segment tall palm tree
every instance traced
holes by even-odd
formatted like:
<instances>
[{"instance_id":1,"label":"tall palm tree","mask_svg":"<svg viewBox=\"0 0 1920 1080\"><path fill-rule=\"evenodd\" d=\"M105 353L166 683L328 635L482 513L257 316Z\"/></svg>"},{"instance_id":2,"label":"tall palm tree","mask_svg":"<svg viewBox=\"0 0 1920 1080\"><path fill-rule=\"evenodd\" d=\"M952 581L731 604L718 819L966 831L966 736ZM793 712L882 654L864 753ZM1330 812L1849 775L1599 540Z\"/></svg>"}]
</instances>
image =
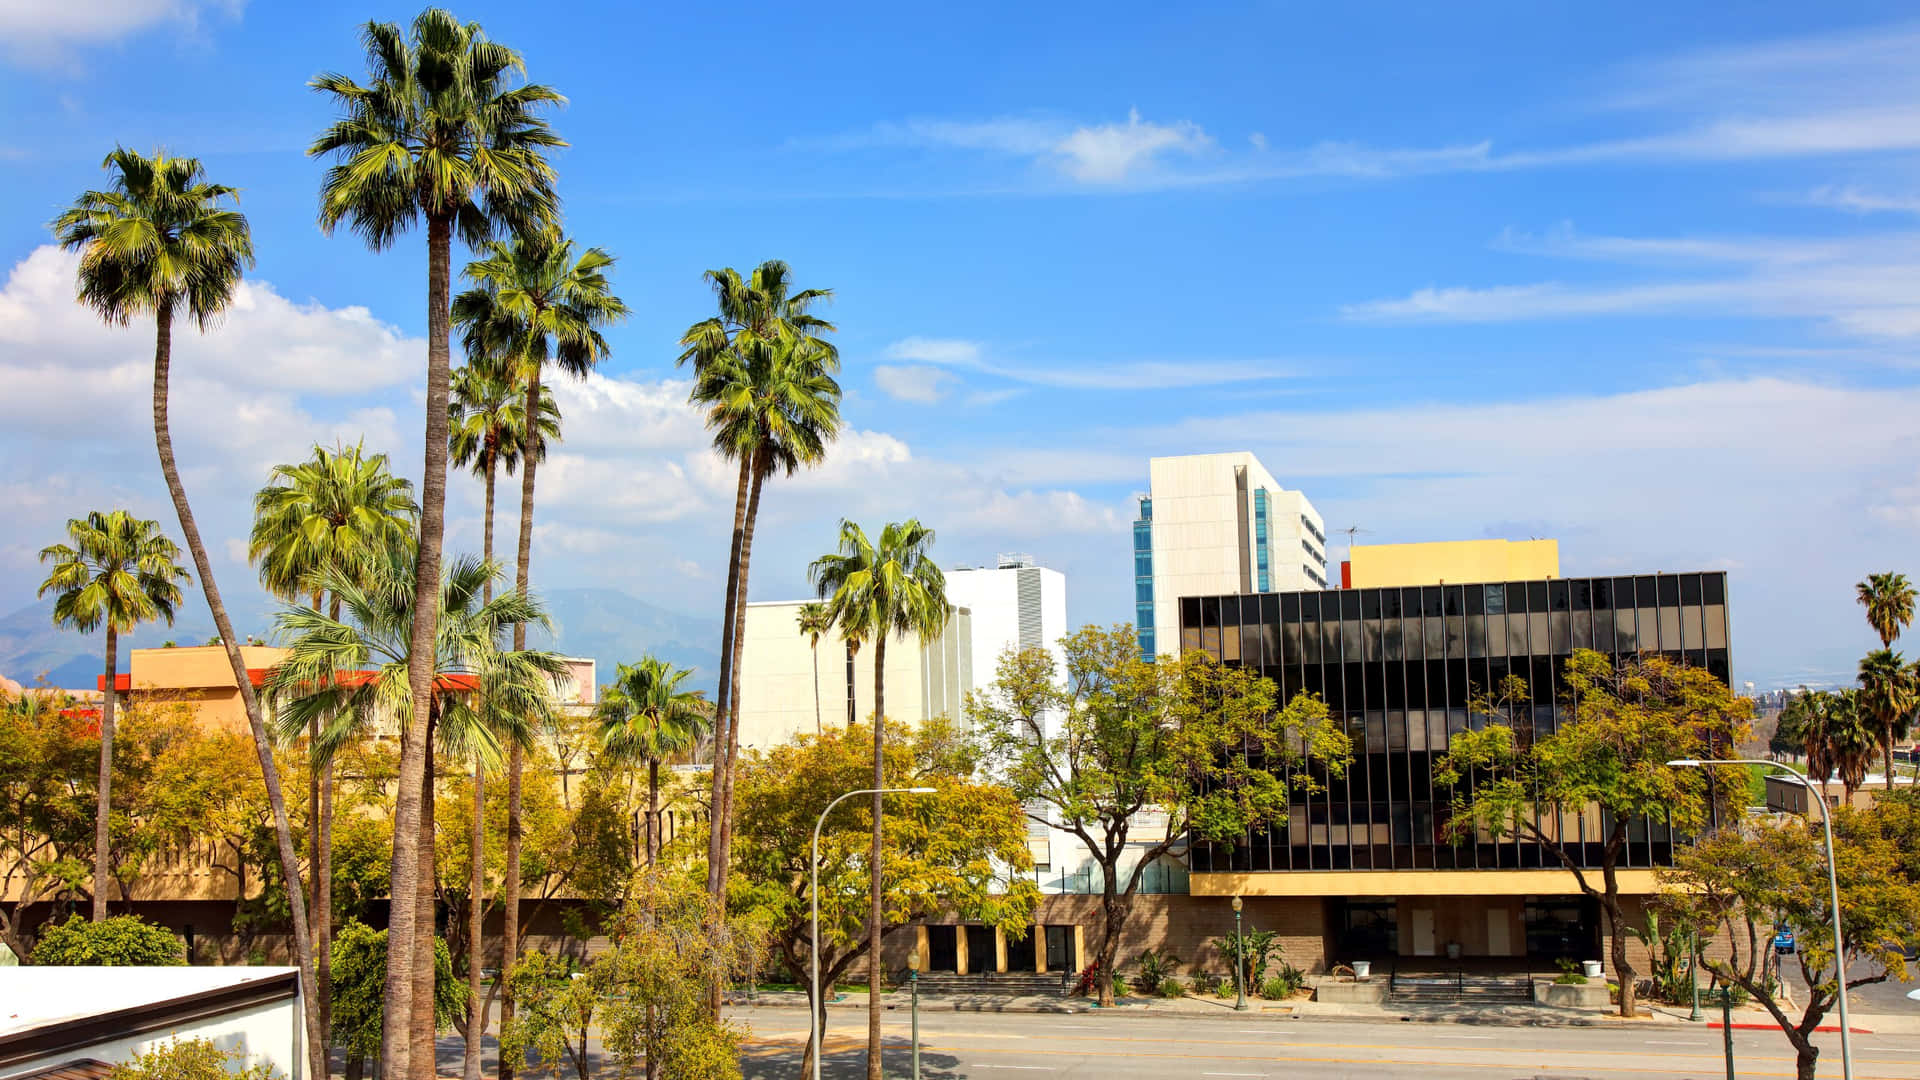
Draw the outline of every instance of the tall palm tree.
<instances>
[{"instance_id":1,"label":"tall palm tree","mask_svg":"<svg viewBox=\"0 0 1920 1080\"><path fill-rule=\"evenodd\" d=\"M777 469L790 474L800 466L817 464L840 429L839 388L831 377L840 364L837 349L825 336L837 328L811 313L814 306L832 298L831 289L794 290L790 268L782 261L769 259L744 278L733 268L708 271L705 276L716 294L717 314L691 326L682 337L681 364L691 364L695 378L690 400L703 409L721 457L738 462L739 472L723 618L716 710L715 747L707 880L710 904L723 911L733 818L732 786L738 750L737 714L751 547L762 485ZM718 1011L718 989L710 991L709 1006Z\"/></svg>"},{"instance_id":2,"label":"tall palm tree","mask_svg":"<svg viewBox=\"0 0 1920 1080\"><path fill-rule=\"evenodd\" d=\"M800 604L797 614L798 631L804 636L808 637L812 654L813 680L813 693L816 716L816 737L823 734L819 696L818 644L823 633L831 627L831 619L826 604L816 601Z\"/></svg>"},{"instance_id":3,"label":"tall palm tree","mask_svg":"<svg viewBox=\"0 0 1920 1080\"><path fill-rule=\"evenodd\" d=\"M192 581L187 571L178 565L179 548L160 532L156 521L135 518L126 510L116 510L67 521L69 544L49 545L39 553L40 562L54 565L36 595L57 594L52 617L56 627L69 627L83 634L105 627L105 680L101 718L91 918L97 922L107 918L107 884L111 879L109 866L112 760L115 721L118 635L159 617L171 626L182 595L179 583Z\"/></svg>"},{"instance_id":4,"label":"tall palm tree","mask_svg":"<svg viewBox=\"0 0 1920 1080\"><path fill-rule=\"evenodd\" d=\"M1818 692L1808 696L1802 731L1807 754L1809 773L1819 778L1824 794L1833 777L1841 780L1847 801L1862 784L1877 750L1877 734L1870 718L1860 706L1858 692L1852 689L1834 692Z\"/></svg>"},{"instance_id":5,"label":"tall palm tree","mask_svg":"<svg viewBox=\"0 0 1920 1080\"><path fill-rule=\"evenodd\" d=\"M111 176L107 190L85 192L51 224L61 247L82 252L77 279L78 299L111 324L125 325L136 316L153 316L156 330L152 403L156 447L163 475L203 594L238 687L256 749L273 818L276 846L288 892L295 953L309 1002L316 1001L312 947L298 859L269 733L199 530L180 479L171 438L168 408L173 320L183 311L204 331L230 305L244 268L253 265L251 234L245 217L229 206L237 190L208 182L199 160L157 153L151 158L117 147L102 164ZM306 1009L308 1055L315 1073L324 1072L324 1037L315 1005Z\"/></svg>"},{"instance_id":6,"label":"tall palm tree","mask_svg":"<svg viewBox=\"0 0 1920 1080\"><path fill-rule=\"evenodd\" d=\"M412 634L413 739L404 741L394 809L393 891L399 897L418 891L419 834L427 750L432 641L443 542L450 369L451 249L455 238L476 247L504 228L516 233L542 227L558 214L550 149L565 145L541 114L564 99L546 85L521 82L525 69L520 53L488 39L477 23L461 23L445 10L429 8L404 31L398 24L369 21L361 30L369 77L364 85L341 73L323 73L310 83L339 107L340 115L310 145L308 155L334 157L321 186L319 222L328 234L344 222L376 251L390 247L404 231L424 222L427 244L427 346L424 456L416 593L423 598ZM431 977L431 933L418 929L416 913L400 903L390 919L383 1025L383 1075L398 1080L417 1074L430 1080L432 1061L414 1063L408 1033L431 1035L431 1005L421 1008L425 1022L415 1022L413 1000L418 940L427 940L426 966Z\"/></svg>"},{"instance_id":7,"label":"tall palm tree","mask_svg":"<svg viewBox=\"0 0 1920 1080\"><path fill-rule=\"evenodd\" d=\"M1912 623L1915 609L1915 591L1904 574L1887 572L1871 574L1856 585L1857 600L1866 610L1867 619L1882 641L1883 648L1889 649L1905 627Z\"/></svg>"},{"instance_id":8,"label":"tall palm tree","mask_svg":"<svg viewBox=\"0 0 1920 1080\"><path fill-rule=\"evenodd\" d=\"M596 710L602 747L618 759L646 765L648 772L648 806L645 830L645 857L647 866L656 863L662 841L659 806L659 765L670 756L692 750L706 731L709 708L701 692L682 688L681 684L694 673L652 656L646 656L634 665L619 664L616 676Z\"/></svg>"},{"instance_id":9,"label":"tall palm tree","mask_svg":"<svg viewBox=\"0 0 1920 1080\"><path fill-rule=\"evenodd\" d=\"M262 584L275 596L288 601L310 591L317 609L323 600L314 580L321 569L337 565L352 572L374 561L390 548L411 546L416 510L409 481L392 475L386 454L366 455L363 443L330 451L316 444L308 461L274 466L268 482L254 497L254 520L249 541L249 560L258 566ZM309 800L312 934L315 942L319 1014L323 1028L329 1028L331 997L331 878L332 762L316 752L319 733L317 716L307 735L309 746ZM338 618L338 599L332 613Z\"/></svg>"},{"instance_id":10,"label":"tall palm tree","mask_svg":"<svg viewBox=\"0 0 1920 1080\"><path fill-rule=\"evenodd\" d=\"M1894 744L1907 738L1910 720L1920 699L1920 688L1915 685L1912 672L1899 653L1884 648L1870 652L1860 663L1858 699L1861 711L1873 721L1885 769L1887 784L1891 789L1894 775L1892 753Z\"/></svg>"},{"instance_id":11,"label":"tall palm tree","mask_svg":"<svg viewBox=\"0 0 1920 1080\"><path fill-rule=\"evenodd\" d=\"M560 440L560 414L549 389L542 388L536 433L528 434L525 418L525 400L514 371L505 362L477 356L452 373L449 406L451 465L461 468L469 467L484 484L483 559L492 561L497 473L514 475L523 456L531 449L543 457L547 444Z\"/></svg>"},{"instance_id":12,"label":"tall palm tree","mask_svg":"<svg viewBox=\"0 0 1920 1080\"><path fill-rule=\"evenodd\" d=\"M549 392L543 387L534 431L527 430L525 402L511 363L478 356L452 374L449 409L451 459L455 467L471 467L484 483L483 561L493 562L496 476L501 469L511 476L529 452L543 459L548 443L560 439L559 412ZM480 1052L492 998L481 990L484 961L484 906L485 784L489 764L476 755L473 768L472 874L469 890L469 1037L463 1071L464 1080L479 1080L481 1068ZM484 588L484 600L492 601L492 580Z\"/></svg>"},{"instance_id":13,"label":"tall palm tree","mask_svg":"<svg viewBox=\"0 0 1920 1080\"><path fill-rule=\"evenodd\" d=\"M616 259L598 246L580 250L554 226L518 231L507 241L486 243L463 273L475 285L456 298L453 309L468 355L489 357L502 364L525 389L523 416L539 416L544 377L549 368L584 379L610 351L600 329L627 317L627 305L613 293L607 273ZM502 971L511 969L518 950L521 845L521 784L524 756L517 744L508 750L508 827L504 891ZM520 514L515 586L523 594L528 591L537 465L546 452L538 428L529 434L523 455ZM525 649L526 626L514 626L514 649ZM503 1022L512 1016L512 1000L503 1001ZM512 1070L503 1062L504 1077Z\"/></svg>"},{"instance_id":14,"label":"tall palm tree","mask_svg":"<svg viewBox=\"0 0 1920 1080\"><path fill-rule=\"evenodd\" d=\"M881 1080L882 1055L880 1038L881 940L883 930L882 803L885 716L884 667L888 638L913 634L923 643L937 636L945 626L950 609L944 592L944 576L929 554L935 533L914 519L885 525L876 545L854 521L842 520L837 551L814 560L808 572L820 596L827 597L833 622L874 646L874 793L872 797L871 882L869 921L869 988L868 1079Z\"/></svg>"}]
</instances>

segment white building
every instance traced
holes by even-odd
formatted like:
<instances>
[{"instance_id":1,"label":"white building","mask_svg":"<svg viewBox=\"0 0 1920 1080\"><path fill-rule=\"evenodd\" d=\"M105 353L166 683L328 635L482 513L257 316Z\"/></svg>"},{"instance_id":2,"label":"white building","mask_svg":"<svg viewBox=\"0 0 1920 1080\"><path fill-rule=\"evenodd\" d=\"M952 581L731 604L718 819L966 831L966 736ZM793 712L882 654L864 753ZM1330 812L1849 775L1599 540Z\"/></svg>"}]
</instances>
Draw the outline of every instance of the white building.
<instances>
[{"instance_id":1,"label":"white building","mask_svg":"<svg viewBox=\"0 0 1920 1080\"><path fill-rule=\"evenodd\" d=\"M1006 651L1045 648L1052 652L1057 670L1064 679L1064 656L1059 643L1066 633L1066 585L1063 573L1034 565L1031 555L1002 555L992 567L959 567L945 571L947 599L956 606L969 609L972 616L972 672L975 688L985 690L996 680L999 662Z\"/></svg>"},{"instance_id":2,"label":"white building","mask_svg":"<svg viewBox=\"0 0 1920 1080\"><path fill-rule=\"evenodd\" d=\"M804 601L749 602L740 664L741 694L738 711L741 746L765 749L787 742L797 734L868 719L873 709L874 646L865 642L851 659L843 638L832 628L822 635L816 649L798 627L798 613ZM954 606L943 634L924 644L914 638L891 638L886 649L886 716L894 722L916 726L928 717L945 716L960 721L966 695L974 689L972 617L967 607Z\"/></svg>"},{"instance_id":3,"label":"white building","mask_svg":"<svg viewBox=\"0 0 1920 1080\"><path fill-rule=\"evenodd\" d=\"M1235 452L1150 459L1150 492L1141 496L1134 531L1136 619L1143 656L1171 655L1178 645L1178 601L1182 596L1230 593L1292 591L1328 587L1324 522L1302 492L1285 490L1250 452Z\"/></svg>"}]
</instances>

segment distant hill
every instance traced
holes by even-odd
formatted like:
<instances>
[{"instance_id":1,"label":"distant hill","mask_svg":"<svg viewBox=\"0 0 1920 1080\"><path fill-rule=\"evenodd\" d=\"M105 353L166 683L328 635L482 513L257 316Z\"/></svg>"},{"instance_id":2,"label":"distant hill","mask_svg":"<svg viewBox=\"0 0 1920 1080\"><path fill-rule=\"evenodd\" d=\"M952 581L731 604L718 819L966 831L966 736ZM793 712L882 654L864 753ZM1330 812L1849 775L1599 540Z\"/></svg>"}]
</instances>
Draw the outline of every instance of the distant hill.
<instances>
[{"instance_id":1,"label":"distant hill","mask_svg":"<svg viewBox=\"0 0 1920 1080\"><path fill-rule=\"evenodd\" d=\"M604 684L612 679L616 663L633 661L648 652L695 671L688 685L713 693L718 665L719 619L673 613L618 591L602 589L560 589L545 595L555 628L551 641L535 631L529 644L599 661L598 679ZM43 676L50 685L72 689L92 688L103 671L104 637L54 629L51 621L52 597L0 617L0 674L28 686ZM183 646L203 644L215 634L204 609L190 609L170 628L163 624L143 626L121 640L123 672L128 649L158 647L170 639ZM234 611L237 632L265 635L271 625L273 607L250 613Z\"/></svg>"}]
</instances>

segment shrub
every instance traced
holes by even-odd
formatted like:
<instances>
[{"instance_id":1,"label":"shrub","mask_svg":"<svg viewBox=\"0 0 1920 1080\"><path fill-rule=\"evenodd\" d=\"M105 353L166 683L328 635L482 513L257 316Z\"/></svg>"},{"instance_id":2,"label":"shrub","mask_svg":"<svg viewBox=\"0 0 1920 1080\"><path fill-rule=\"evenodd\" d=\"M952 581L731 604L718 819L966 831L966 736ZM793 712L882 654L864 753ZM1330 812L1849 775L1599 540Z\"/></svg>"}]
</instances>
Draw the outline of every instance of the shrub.
<instances>
[{"instance_id":1,"label":"shrub","mask_svg":"<svg viewBox=\"0 0 1920 1080\"><path fill-rule=\"evenodd\" d=\"M1177 976L1167 976L1158 987L1160 996L1167 998L1180 998L1186 996L1187 987Z\"/></svg>"},{"instance_id":2,"label":"shrub","mask_svg":"<svg viewBox=\"0 0 1920 1080\"><path fill-rule=\"evenodd\" d=\"M172 931L132 916L118 916L94 923L76 914L63 923L45 929L33 953L34 964L54 966L185 966L184 944Z\"/></svg>"},{"instance_id":3,"label":"shrub","mask_svg":"<svg viewBox=\"0 0 1920 1080\"><path fill-rule=\"evenodd\" d=\"M1291 997L1305 985L1305 972L1283 961L1279 972L1260 983L1260 996L1273 1000L1279 1000Z\"/></svg>"},{"instance_id":4,"label":"shrub","mask_svg":"<svg viewBox=\"0 0 1920 1080\"><path fill-rule=\"evenodd\" d=\"M1153 994L1159 992L1165 981L1174 973L1178 960L1172 953L1158 952L1150 948L1140 954L1137 961L1139 972L1134 984L1144 994Z\"/></svg>"},{"instance_id":5,"label":"shrub","mask_svg":"<svg viewBox=\"0 0 1920 1080\"><path fill-rule=\"evenodd\" d=\"M238 1051L224 1051L205 1038L189 1038L165 1042L113 1068L109 1080L270 1080L275 1074L268 1065L244 1065L245 1055Z\"/></svg>"},{"instance_id":6,"label":"shrub","mask_svg":"<svg viewBox=\"0 0 1920 1080\"><path fill-rule=\"evenodd\" d=\"M384 1008L387 931L376 931L357 920L350 920L337 930L331 953L331 1033L334 1040L344 1045L349 1054L372 1054L378 1052ZM435 1008L437 1029L445 1030L467 1004L467 983L454 977L450 952L444 939L435 937Z\"/></svg>"},{"instance_id":7,"label":"shrub","mask_svg":"<svg viewBox=\"0 0 1920 1080\"><path fill-rule=\"evenodd\" d=\"M1554 980L1556 984L1567 985L1584 985L1588 983L1588 978L1581 970L1580 964L1576 961L1566 958L1560 958L1556 962L1562 973Z\"/></svg>"},{"instance_id":8,"label":"shrub","mask_svg":"<svg viewBox=\"0 0 1920 1080\"><path fill-rule=\"evenodd\" d=\"M1197 995L1219 995L1222 991L1223 981L1217 976L1210 973L1202 972L1194 975L1191 981L1192 992Z\"/></svg>"}]
</instances>

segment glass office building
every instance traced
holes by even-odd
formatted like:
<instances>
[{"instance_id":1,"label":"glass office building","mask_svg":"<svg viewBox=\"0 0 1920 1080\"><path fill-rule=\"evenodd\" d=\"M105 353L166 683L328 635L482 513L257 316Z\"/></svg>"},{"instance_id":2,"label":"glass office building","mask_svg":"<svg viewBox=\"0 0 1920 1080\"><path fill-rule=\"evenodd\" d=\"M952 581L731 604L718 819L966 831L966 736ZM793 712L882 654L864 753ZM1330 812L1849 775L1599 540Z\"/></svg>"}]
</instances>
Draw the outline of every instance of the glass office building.
<instances>
[{"instance_id":1,"label":"glass office building","mask_svg":"<svg viewBox=\"0 0 1920 1080\"><path fill-rule=\"evenodd\" d=\"M1199 649L1226 663L1256 666L1278 686L1285 700L1302 691L1320 694L1353 740L1354 760L1343 778L1320 777L1323 788L1310 796L1298 790L1285 825L1247 835L1232 844L1196 845L1190 860L1194 874L1322 870L1517 870L1558 868L1559 862L1539 845L1485 834L1457 841L1447 836L1447 793L1432 784L1433 761L1453 734L1481 721L1469 715L1468 699L1512 674L1526 678L1531 691L1531 725L1538 734L1552 732L1562 717L1564 662L1575 649L1590 648L1619 657L1647 651L1685 660L1730 681L1727 580L1721 572L1182 597L1179 601L1180 650ZM1668 863L1673 838L1664 820L1630 821L1626 867L1651 868ZM1591 810L1551 824L1588 866L1597 866L1610 823Z\"/></svg>"}]
</instances>

